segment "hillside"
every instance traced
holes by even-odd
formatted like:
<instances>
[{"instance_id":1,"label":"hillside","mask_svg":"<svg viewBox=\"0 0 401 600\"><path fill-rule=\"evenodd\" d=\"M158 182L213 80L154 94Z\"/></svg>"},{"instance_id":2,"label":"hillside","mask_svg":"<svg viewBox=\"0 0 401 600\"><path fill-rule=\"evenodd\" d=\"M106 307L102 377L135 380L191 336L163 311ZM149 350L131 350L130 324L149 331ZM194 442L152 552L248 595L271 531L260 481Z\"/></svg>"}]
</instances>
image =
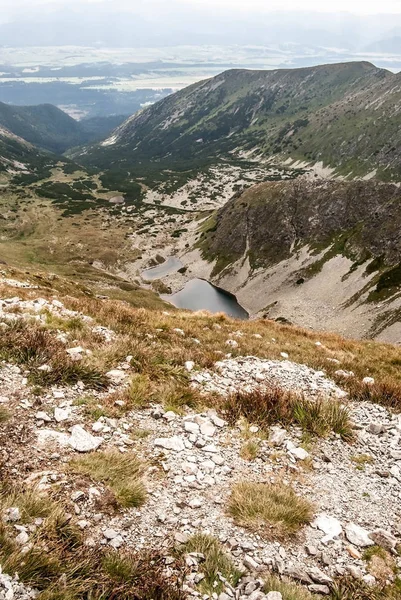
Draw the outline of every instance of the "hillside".
<instances>
[{"instance_id":1,"label":"hillside","mask_svg":"<svg viewBox=\"0 0 401 600\"><path fill-rule=\"evenodd\" d=\"M394 341L401 341L401 333L399 317L401 308L401 245L399 233L401 218L401 193L398 186L370 181L338 182L302 178L291 182L270 182L258 185L238 194L203 225L203 232L198 242L204 258L213 262L212 280L237 295L241 303L250 311L264 313L270 316L286 318L299 324L336 330L354 335L382 335Z\"/></svg>"},{"instance_id":2,"label":"hillside","mask_svg":"<svg viewBox=\"0 0 401 600\"><path fill-rule=\"evenodd\" d=\"M39 148L58 154L64 153L67 149L100 139L105 136L122 121L123 117L100 117L79 122L55 106L48 104L32 106L14 106L0 102L0 126Z\"/></svg>"},{"instance_id":3,"label":"hillside","mask_svg":"<svg viewBox=\"0 0 401 600\"><path fill-rule=\"evenodd\" d=\"M272 600L398 600L401 588L400 473L401 402L400 347L347 340L332 334L314 333L264 320L239 322L222 315L158 309L133 308L129 303L99 295L93 287L48 273L4 267L0 274L0 541L0 594L8 599L131 600L189 600L194 598Z\"/></svg>"},{"instance_id":4,"label":"hillside","mask_svg":"<svg viewBox=\"0 0 401 600\"><path fill-rule=\"evenodd\" d=\"M366 62L356 62L297 69L264 71L236 70L227 71L214 78L191 86L147 108L129 119L101 144L84 150L75 156L78 161L93 165L139 176L138 164L146 177L148 169L195 169L220 159L231 160L246 155L257 159L274 157L279 163L289 159L305 161L309 164L322 163L343 174L352 175L364 175L374 172L378 178L391 179L400 177L401 77Z\"/></svg>"},{"instance_id":5,"label":"hillside","mask_svg":"<svg viewBox=\"0 0 401 600\"><path fill-rule=\"evenodd\" d=\"M4 128L0 126L0 177L5 178L6 182L11 177L18 179L27 175L34 177L32 178L47 176L50 174L50 168L54 166L58 160L56 156L52 156L40 151L25 140Z\"/></svg>"}]
</instances>

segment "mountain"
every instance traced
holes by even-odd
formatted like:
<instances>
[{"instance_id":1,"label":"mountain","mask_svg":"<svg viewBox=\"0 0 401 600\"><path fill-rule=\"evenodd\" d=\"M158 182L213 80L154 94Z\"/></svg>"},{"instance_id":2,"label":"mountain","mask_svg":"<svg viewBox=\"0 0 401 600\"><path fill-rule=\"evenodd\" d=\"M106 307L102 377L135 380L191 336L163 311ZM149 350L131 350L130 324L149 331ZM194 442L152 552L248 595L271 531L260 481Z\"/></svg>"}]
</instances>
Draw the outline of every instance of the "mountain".
<instances>
[{"instance_id":1,"label":"mountain","mask_svg":"<svg viewBox=\"0 0 401 600\"><path fill-rule=\"evenodd\" d=\"M101 139L122 122L124 118L119 116L100 117L84 120L80 122L74 119L54 105L46 104L31 106L13 106L0 102L0 125L17 136L40 148L54 153L61 154L70 148Z\"/></svg>"},{"instance_id":2,"label":"mountain","mask_svg":"<svg viewBox=\"0 0 401 600\"><path fill-rule=\"evenodd\" d=\"M242 70L229 70L212 79L195 84L164 99L130 118L101 144L85 149L76 159L99 167L137 173L139 163L158 171L162 168L196 168L219 159L234 159L244 153L257 159L272 157L282 162L290 159L303 161L309 164L322 163L345 175L365 175L374 171L378 178L391 179L401 176L401 74L395 75L365 61L305 68L264 71Z\"/></svg>"},{"instance_id":3,"label":"mountain","mask_svg":"<svg viewBox=\"0 0 401 600\"><path fill-rule=\"evenodd\" d=\"M399 235L399 225L401 221L401 191L398 186L371 181L329 181L300 178L294 181L263 183L239 193L203 225L198 245L204 258L213 265L212 282L237 295L238 300L247 310L274 318L280 317L301 325L339 331L347 335L375 337L396 341L401 339L401 239Z\"/></svg>"}]
</instances>

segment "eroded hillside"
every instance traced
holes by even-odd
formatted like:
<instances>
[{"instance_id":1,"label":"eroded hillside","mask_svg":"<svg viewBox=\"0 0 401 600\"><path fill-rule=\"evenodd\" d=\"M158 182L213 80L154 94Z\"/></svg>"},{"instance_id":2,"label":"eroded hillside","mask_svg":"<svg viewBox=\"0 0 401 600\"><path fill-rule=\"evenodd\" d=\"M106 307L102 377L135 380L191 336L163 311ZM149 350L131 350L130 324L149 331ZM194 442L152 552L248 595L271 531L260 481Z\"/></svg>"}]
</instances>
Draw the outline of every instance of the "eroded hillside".
<instances>
[{"instance_id":1,"label":"eroded hillside","mask_svg":"<svg viewBox=\"0 0 401 600\"><path fill-rule=\"evenodd\" d=\"M387 335L396 342L401 338L400 324L401 246L399 227L401 216L401 194L398 186L371 181L367 182L311 181L304 178L291 182L272 182L258 185L236 196L203 226L204 230L198 243L205 258L214 264L212 276L216 282L237 295L240 301L252 311L283 318L316 328L322 327L360 335Z\"/></svg>"}]
</instances>

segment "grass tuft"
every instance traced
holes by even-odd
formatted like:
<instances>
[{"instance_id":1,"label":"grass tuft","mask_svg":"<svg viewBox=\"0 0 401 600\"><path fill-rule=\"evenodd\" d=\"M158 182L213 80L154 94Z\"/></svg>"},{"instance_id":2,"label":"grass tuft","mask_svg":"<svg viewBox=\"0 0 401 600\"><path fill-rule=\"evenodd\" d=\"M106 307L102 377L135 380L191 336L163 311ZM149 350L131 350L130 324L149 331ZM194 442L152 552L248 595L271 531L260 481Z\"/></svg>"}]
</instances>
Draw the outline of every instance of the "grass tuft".
<instances>
[{"instance_id":1,"label":"grass tuft","mask_svg":"<svg viewBox=\"0 0 401 600\"><path fill-rule=\"evenodd\" d=\"M268 484L248 482L240 482L234 486L230 497L227 511L234 519L238 525L257 531L262 531L267 536L273 538L280 538L287 535L293 535L304 525L311 521L313 514L313 505L307 500L298 496L291 487L280 484Z\"/></svg>"},{"instance_id":2,"label":"grass tuft","mask_svg":"<svg viewBox=\"0 0 401 600\"><path fill-rule=\"evenodd\" d=\"M364 401L376 403L401 413L401 382L395 381L386 377L385 379L370 385L369 384L365 384L357 380L352 380L346 383L349 391L351 399L358 401Z\"/></svg>"},{"instance_id":3,"label":"grass tuft","mask_svg":"<svg viewBox=\"0 0 401 600\"><path fill-rule=\"evenodd\" d=\"M72 471L86 475L105 484L112 490L118 503L123 507L139 507L146 501L146 490L141 480L141 476L143 472L143 467L139 460L131 453L122 454L115 450L110 450L103 452L98 452L73 459L70 463L70 467Z\"/></svg>"},{"instance_id":4,"label":"grass tuft","mask_svg":"<svg viewBox=\"0 0 401 600\"><path fill-rule=\"evenodd\" d=\"M8 410L4 407L0 406L0 423L4 423L10 419L11 418L11 414L9 410Z\"/></svg>"},{"instance_id":5,"label":"grass tuft","mask_svg":"<svg viewBox=\"0 0 401 600\"><path fill-rule=\"evenodd\" d=\"M274 575L269 574L263 577L264 584L263 591L266 594L273 591L280 592L284 600L315 600L317 597L308 591L305 587L286 578L282 579Z\"/></svg>"},{"instance_id":6,"label":"grass tuft","mask_svg":"<svg viewBox=\"0 0 401 600\"><path fill-rule=\"evenodd\" d=\"M248 393L238 392L223 400L221 406L230 422L235 423L242 417L248 421L254 423L267 433L270 426L277 423L287 426L294 424L300 426L304 432L321 437L325 436L332 432L337 433L344 441L353 441L353 432L348 410L336 400L311 400L295 395L278 388L264 390L258 389Z\"/></svg>"},{"instance_id":7,"label":"grass tuft","mask_svg":"<svg viewBox=\"0 0 401 600\"><path fill-rule=\"evenodd\" d=\"M238 583L242 574L235 566L230 557L224 551L219 541L212 536L199 533L191 537L186 544L179 549L179 553L201 553L204 557L204 562L201 563L201 572L206 576L199 584L200 593L212 595L214 593L219 593L223 590L224 586L219 577L220 573L234 588Z\"/></svg>"}]
</instances>

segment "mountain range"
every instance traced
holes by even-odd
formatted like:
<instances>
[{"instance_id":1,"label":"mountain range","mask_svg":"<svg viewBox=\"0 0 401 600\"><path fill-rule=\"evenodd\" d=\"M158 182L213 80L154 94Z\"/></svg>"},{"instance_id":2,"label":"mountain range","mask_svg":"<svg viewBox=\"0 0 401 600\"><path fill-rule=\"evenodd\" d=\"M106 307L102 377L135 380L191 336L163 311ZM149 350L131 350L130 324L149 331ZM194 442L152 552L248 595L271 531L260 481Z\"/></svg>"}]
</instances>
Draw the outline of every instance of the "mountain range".
<instances>
[{"instance_id":1,"label":"mountain range","mask_svg":"<svg viewBox=\"0 0 401 600\"><path fill-rule=\"evenodd\" d=\"M179 254L185 268L171 280L171 286L183 286L189 277L203 277L234 294L250 313L364 337L400 338L401 247L399 242L401 154L401 77L364 61L308 68L265 71L231 70L191 86L139 111L116 128L101 142L73 147L88 134L87 125L76 122L54 106L14 107L0 104L0 160L3 184L9 193L3 236L7 243L7 258L16 253L30 260L76 261L97 278L96 270L137 278L154 258L156 247L160 255ZM48 152L68 148L68 159ZM45 206L48 223L44 234L42 218ZM37 247L35 260L27 252ZM46 237L50 229L53 233L51 243ZM168 289L164 283L154 289Z\"/></svg>"}]
</instances>

